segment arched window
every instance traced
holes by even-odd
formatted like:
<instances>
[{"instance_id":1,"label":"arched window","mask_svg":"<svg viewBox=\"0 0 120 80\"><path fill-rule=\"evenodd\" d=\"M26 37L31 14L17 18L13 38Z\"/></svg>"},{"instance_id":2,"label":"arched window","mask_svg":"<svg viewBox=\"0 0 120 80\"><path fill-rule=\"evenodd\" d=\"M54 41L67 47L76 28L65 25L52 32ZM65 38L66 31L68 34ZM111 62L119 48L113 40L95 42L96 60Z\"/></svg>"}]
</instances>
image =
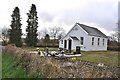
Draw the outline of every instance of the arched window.
<instances>
[{"instance_id":1,"label":"arched window","mask_svg":"<svg viewBox=\"0 0 120 80\"><path fill-rule=\"evenodd\" d=\"M100 43L100 38L98 38L98 46Z\"/></svg>"},{"instance_id":2,"label":"arched window","mask_svg":"<svg viewBox=\"0 0 120 80\"><path fill-rule=\"evenodd\" d=\"M63 40L62 39L61 44L63 44Z\"/></svg>"},{"instance_id":3,"label":"arched window","mask_svg":"<svg viewBox=\"0 0 120 80\"><path fill-rule=\"evenodd\" d=\"M103 38L103 45L104 47L104 42L105 40Z\"/></svg>"},{"instance_id":4,"label":"arched window","mask_svg":"<svg viewBox=\"0 0 120 80\"><path fill-rule=\"evenodd\" d=\"M80 37L81 43L82 46L83 44L84 38L82 37Z\"/></svg>"},{"instance_id":5,"label":"arched window","mask_svg":"<svg viewBox=\"0 0 120 80\"><path fill-rule=\"evenodd\" d=\"M92 37L92 45L94 45L94 37Z\"/></svg>"}]
</instances>

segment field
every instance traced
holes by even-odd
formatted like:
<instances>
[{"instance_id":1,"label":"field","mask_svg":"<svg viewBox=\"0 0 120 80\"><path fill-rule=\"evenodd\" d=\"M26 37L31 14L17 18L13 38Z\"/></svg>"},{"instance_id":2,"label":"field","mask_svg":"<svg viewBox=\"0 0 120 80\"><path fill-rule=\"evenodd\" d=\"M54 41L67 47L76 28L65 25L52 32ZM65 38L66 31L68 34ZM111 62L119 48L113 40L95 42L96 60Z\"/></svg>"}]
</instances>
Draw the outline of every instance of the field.
<instances>
[{"instance_id":1,"label":"field","mask_svg":"<svg viewBox=\"0 0 120 80\"><path fill-rule=\"evenodd\" d=\"M106 65L109 65L118 67L118 61L120 65L120 62L118 60L118 52L116 51L93 51L83 52L82 50L81 54L82 52L82 57L75 57L79 60L81 60L89 62L98 63L100 62ZM119 67L120 67L120 66L119 65Z\"/></svg>"}]
</instances>

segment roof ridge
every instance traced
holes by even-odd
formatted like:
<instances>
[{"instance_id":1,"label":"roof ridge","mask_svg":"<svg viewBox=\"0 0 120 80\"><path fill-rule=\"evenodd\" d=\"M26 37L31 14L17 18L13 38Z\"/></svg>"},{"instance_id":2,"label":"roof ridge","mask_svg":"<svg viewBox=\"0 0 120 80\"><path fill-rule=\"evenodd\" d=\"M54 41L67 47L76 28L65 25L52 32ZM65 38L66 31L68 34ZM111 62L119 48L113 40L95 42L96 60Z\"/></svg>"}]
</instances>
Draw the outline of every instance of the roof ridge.
<instances>
[{"instance_id":1,"label":"roof ridge","mask_svg":"<svg viewBox=\"0 0 120 80\"><path fill-rule=\"evenodd\" d=\"M85 24L77 23L78 24L83 25L87 27L93 28L97 29L97 28L89 26Z\"/></svg>"}]
</instances>

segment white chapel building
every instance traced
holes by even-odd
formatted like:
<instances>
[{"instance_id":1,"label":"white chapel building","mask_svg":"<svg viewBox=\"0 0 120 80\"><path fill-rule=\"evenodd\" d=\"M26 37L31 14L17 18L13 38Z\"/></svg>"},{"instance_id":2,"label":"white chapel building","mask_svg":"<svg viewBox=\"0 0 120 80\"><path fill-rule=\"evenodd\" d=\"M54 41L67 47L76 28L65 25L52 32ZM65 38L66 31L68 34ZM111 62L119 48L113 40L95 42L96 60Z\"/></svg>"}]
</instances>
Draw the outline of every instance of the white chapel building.
<instances>
[{"instance_id":1,"label":"white chapel building","mask_svg":"<svg viewBox=\"0 0 120 80\"><path fill-rule=\"evenodd\" d=\"M73 27L64 37L59 40L59 48L63 48L64 50L64 48L69 50L73 50L76 49L77 46L82 46L81 49L83 51L94 51L107 50L107 36L99 30L96 28L85 25L84 24L76 23Z\"/></svg>"}]
</instances>

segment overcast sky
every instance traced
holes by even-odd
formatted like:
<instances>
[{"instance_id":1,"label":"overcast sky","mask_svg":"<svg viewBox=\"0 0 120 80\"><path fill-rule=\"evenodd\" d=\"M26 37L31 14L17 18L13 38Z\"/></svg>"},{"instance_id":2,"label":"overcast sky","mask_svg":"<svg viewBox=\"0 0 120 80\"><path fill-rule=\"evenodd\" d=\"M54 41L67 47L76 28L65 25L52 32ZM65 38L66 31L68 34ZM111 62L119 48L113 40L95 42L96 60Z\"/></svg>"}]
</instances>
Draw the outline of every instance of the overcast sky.
<instances>
[{"instance_id":1,"label":"overcast sky","mask_svg":"<svg viewBox=\"0 0 120 80\"><path fill-rule=\"evenodd\" d=\"M77 22L82 24L86 24L86 25L98 28L100 30L107 35L109 35L117 28L118 14L118 1L120 0L1 0L0 3L0 28L4 27L5 26L10 28L11 20L12 19L11 16L12 12L16 6L19 7L20 11L22 27L22 32L25 33L25 31L27 24L26 22L28 17L27 16L26 14L30 9L31 4L35 4L37 9L38 14L38 26L39 26L38 30L40 30L46 27L46 28L55 26L62 27L68 32L74 25Z\"/></svg>"}]
</instances>

